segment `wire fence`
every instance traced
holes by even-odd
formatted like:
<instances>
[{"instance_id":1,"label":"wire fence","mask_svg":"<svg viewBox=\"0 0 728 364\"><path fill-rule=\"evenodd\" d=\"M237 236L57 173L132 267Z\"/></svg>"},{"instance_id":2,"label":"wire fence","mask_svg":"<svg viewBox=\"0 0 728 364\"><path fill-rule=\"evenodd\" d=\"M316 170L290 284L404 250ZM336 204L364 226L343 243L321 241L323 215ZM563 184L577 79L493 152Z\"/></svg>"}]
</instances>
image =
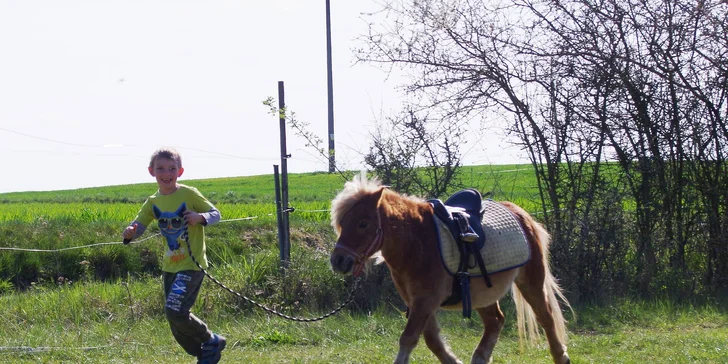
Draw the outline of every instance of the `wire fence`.
<instances>
[{"instance_id":1,"label":"wire fence","mask_svg":"<svg viewBox=\"0 0 728 364\"><path fill-rule=\"evenodd\" d=\"M0 251L16 251L29 252L50 253L81 249L93 247L113 245L123 244L123 241L114 241L112 242L101 242L84 245L69 247L54 249L19 248L15 247L0 247ZM220 220L220 223L254 220L262 217L260 216L249 216L251 217L236 218ZM155 234L139 240L133 240L128 244L140 244L146 241L161 235L159 232ZM329 212L329 209L307 210L296 209L297 212L318 213ZM270 213L263 216L275 216L275 213Z\"/></svg>"},{"instance_id":2,"label":"wire fence","mask_svg":"<svg viewBox=\"0 0 728 364\"><path fill-rule=\"evenodd\" d=\"M0 251L14 251L35 252L39 252L48 253L87 248L101 246L124 244L122 241L115 241L113 242L102 242L70 247L55 249L41 249L27 248L5 247L0 247ZM258 216L249 217L230 219L220 220L220 223L251 220L259 218ZM131 241L129 244L140 244L146 241L154 238L161 235L159 232L155 234L144 238L143 239Z\"/></svg>"}]
</instances>

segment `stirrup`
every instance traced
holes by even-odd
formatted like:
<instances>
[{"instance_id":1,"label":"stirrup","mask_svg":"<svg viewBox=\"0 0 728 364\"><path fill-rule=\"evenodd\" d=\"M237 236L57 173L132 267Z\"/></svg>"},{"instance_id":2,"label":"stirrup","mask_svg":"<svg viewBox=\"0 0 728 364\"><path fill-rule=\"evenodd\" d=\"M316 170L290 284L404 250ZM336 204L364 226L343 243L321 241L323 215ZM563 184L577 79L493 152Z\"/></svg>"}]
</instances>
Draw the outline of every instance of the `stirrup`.
<instances>
[{"instance_id":1,"label":"stirrup","mask_svg":"<svg viewBox=\"0 0 728 364\"><path fill-rule=\"evenodd\" d=\"M476 234L471 232L467 232L465 233L461 233L461 240L470 243L472 243L478 240L479 236Z\"/></svg>"}]
</instances>

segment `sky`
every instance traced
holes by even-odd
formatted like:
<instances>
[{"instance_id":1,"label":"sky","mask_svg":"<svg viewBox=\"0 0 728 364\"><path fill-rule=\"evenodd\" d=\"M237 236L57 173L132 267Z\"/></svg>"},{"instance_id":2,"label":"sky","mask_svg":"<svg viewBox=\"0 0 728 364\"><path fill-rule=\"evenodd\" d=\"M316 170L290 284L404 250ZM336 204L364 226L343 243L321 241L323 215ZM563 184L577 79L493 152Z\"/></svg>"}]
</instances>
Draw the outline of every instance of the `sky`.
<instances>
[{"instance_id":1,"label":"sky","mask_svg":"<svg viewBox=\"0 0 728 364\"><path fill-rule=\"evenodd\" d=\"M0 192L60 190L155 181L146 168L153 150L167 145L177 148L182 155L185 172L179 180L273 174L274 165L281 165L279 121L262 102L269 97L277 98L279 81L284 81L286 108L328 147L325 0L295 0L237 1L132 0L0 0L0 188ZM363 45L357 38L366 32L368 18L361 15L380 9L375 0L331 1L331 15L335 153L340 168L358 170L364 168L363 155L367 152L375 124L398 110L404 98L400 86L408 80L399 73L388 73L372 65L356 63L352 50ZM478 136L464 151L464 165L523 163L526 159L522 152L506 143L502 130L494 125L489 132ZM328 162L320 157L290 127L286 129L289 174L328 170Z\"/></svg>"}]
</instances>

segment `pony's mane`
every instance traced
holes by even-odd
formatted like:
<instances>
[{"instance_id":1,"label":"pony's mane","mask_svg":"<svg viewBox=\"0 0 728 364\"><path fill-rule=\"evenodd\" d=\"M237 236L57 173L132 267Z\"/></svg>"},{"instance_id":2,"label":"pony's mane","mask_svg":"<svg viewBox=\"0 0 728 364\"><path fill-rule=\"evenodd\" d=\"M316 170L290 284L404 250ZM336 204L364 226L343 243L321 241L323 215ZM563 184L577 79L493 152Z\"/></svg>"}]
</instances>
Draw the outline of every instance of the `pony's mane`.
<instances>
[{"instance_id":1,"label":"pony's mane","mask_svg":"<svg viewBox=\"0 0 728 364\"><path fill-rule=\"evenodd\" d=\"M359 174L354 176L352 180L345 183L343 190L338 193L331 203L331 224L338 236L341 230L340 221L344 214L348 211L363 197L376 192L383 187L380 180L375 177L368 179L364 170Z\"/></svg>"}]
</instances>

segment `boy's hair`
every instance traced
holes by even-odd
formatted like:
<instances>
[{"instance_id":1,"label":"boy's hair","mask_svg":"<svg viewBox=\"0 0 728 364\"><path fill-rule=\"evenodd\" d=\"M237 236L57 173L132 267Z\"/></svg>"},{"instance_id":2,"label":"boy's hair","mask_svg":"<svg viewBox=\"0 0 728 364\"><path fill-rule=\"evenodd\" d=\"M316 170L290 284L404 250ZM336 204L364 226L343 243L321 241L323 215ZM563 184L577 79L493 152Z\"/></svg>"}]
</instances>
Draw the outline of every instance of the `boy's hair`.
<instances>
[{"instance_id":1,"label":"boy's hair","mask_svg":"<svg viewBox=\"0 0 728 364\"><path fill-rule=\"evenodd\" d=\"M150 168L153 168L154 163L157 158L164 158L172 160L176 162L178 167L182 167L182 160L181 155L173 148L165 147L157 150L152 154L149 165Z\"/></svg>"}]
</instances>

